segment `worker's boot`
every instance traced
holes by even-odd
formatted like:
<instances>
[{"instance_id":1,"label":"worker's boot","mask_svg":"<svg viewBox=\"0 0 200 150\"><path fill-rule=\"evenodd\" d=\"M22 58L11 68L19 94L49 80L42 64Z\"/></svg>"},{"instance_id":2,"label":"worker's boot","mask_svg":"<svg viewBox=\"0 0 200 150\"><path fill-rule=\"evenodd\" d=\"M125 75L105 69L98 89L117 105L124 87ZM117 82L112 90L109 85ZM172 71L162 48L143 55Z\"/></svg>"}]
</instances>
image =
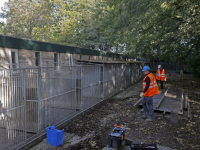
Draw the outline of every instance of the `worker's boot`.
<instances>
[{"instance_id":1,"label":"worker's boot","mask_svg":"<svg viewBox=\"0 0 200 150\"><path fill-rule=\"evenodd\" d=\"M149 118L147 119L146 120L146 121L151 122L152 122L156 119Z\"/></svg>"},{"instance_id":2,"label":"worker's boot","mask_svg":"<svg viewBox=\"0 0 200 150\"><path fill-rule=\"evenodd\" d=\"M143 119L146 119L148 116L144 114L142 116Z\"/></svg>"}]
</instances>

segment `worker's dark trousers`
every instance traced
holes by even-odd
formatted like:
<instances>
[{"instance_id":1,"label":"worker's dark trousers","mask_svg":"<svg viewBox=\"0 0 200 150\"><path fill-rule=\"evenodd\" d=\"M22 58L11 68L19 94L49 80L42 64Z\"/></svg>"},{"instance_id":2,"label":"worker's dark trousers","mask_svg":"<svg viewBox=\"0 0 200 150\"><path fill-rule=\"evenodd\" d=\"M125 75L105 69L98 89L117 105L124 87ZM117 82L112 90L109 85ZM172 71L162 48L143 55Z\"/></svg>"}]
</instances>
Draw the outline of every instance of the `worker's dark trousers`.
<instances>
[{"instance_id":1,"label":"worker's dark trousers","mask_svg":"<svg viewBox=\"0 0 200 150\"><path fill-rule=\"evenodd\" d=\"M155 119L153 105L153 97L149 97L143 96L142 103L145 115L148 116L150 116L151 119Z\"/></svg>"},{"instance_id":2,"label":"worker's dark trousers","mask_svg":"<svg viewBox=\"0 0 200 150\"><path fill-rule=\"evenodd\" d=\"M158 85L159 81L161 84L161 89L163 89L163 81L159 80L156 80Z\"/></svg>"}]
</instances>

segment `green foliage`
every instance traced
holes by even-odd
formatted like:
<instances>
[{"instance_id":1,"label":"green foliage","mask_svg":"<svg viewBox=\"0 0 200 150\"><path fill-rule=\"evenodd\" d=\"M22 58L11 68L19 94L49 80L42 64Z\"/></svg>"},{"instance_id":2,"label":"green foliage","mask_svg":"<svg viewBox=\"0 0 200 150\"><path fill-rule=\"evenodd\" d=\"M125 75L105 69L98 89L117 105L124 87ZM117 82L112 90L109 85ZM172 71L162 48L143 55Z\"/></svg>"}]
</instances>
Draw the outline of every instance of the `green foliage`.
<instances>
[{"instance_id":1,"label":"green foliage","mask_svg":"<svg viewBox=\"0 0 200 150\"><path fill-rule=\"evenodd\" d=\"M115 47L115 53L124 53L127 55L139 58L145 58L150 60L156 58L162 61L182 64L195 73L200 74L198 70L200 65L199 62L200 55L199 51L200 37L200 2L193 0L69 0L65 1L61 0L10 0L8 4L9 12L7 13L8 21L4 28L2 28L8 35L57 43L86 48L105 50L109 50L113 47Z\"/></svg>"},{"instance_id":2,"label":"green foliage","mask_svg":"<svg viewBox=\"0 0 200 150\"><path fill-rule=\"evenodd\" d=\"M0 23L0 34L4 35L4 23Z\"/></svg>"},{"instance_id":3,"label":"green foliage","mask_svg":"<svg viewBox=\"0 0 200 150\"><path fill-rule=\"evenodd\" d=\"M98 48L105 41L105 37L102 36L103 32L99 29L99 26L97 20L94 16L95 16L96 7L94 6L98 3L94 3L97 1L91 0L78 0L70 1L66 3L61 0L57 0L55 1L54 2L54 7L56 11L54 26L53 31L53 41L60 43L69 45L74 46L86 48L93 48L91 49Z\"/></svg>"},{"instance_id":4,"label":"green foliage","mask_svg":"<svg viewBox=\"0 0 200 150\"><path fill-rule=\"evenodd\" d=\"M150 60L156 57L162 61L171 62L177 62L181 64L189 64L191 71L198 70L197 64L199 66L198 62L199 58L199 35L200 27L199 23L200 11L200 3L196 1L180 0L166 1L168 0L122 0L118 1L112 0L104 0L107 5L105 16L103 22L105 22L104 27L104 31L111 37L110 39L111 45L115 45L117 43L125 43L126 51L131 55L139 57L144 57ZM189 59L193 59L194 63L193 64L187 61Z\"/></svg>"},{"instance_id":5,"label":"green foliage","mask_svg":"<svg viewBox=\"0 0 200 150\"><path fill-rule=\"evenodd\" d=\"M42 1L38 0L31 0L33 1L27 0L10 0L8 3L9 10L7 13L7 23L5 27L5 34L23 38L31 39L44 41L48 40L50 36L49 33L52 22L51 13L51 9L50 2L46 0Z\"/></svg>"}]
</instances>

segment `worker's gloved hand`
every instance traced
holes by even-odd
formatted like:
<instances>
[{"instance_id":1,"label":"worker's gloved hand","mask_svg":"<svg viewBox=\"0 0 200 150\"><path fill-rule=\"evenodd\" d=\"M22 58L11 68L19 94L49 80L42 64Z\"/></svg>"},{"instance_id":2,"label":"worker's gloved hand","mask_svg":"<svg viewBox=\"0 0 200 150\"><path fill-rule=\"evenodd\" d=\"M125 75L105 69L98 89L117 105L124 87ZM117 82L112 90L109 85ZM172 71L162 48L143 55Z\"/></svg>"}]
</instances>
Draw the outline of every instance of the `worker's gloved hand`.
<instances>
[{"instance_id":1,"label":"worker's gloved hand","mask_svg":"<svg viewBox=\"0 0 200 150\"><path fill-rule=\"evenodd\" d=\"M164 80L165 82L166 80L166 76Z\"/></svg>"},{"instance_id":2,"label":"worker's gloved hand","mask_svg":"<svg viewBox=\"0 0 200 150\"><path fill-rule=\"evenodd\" d=\"M144 93L142 92L140 95L140 97L143 97Z\"/></svg>"}]
</instances>

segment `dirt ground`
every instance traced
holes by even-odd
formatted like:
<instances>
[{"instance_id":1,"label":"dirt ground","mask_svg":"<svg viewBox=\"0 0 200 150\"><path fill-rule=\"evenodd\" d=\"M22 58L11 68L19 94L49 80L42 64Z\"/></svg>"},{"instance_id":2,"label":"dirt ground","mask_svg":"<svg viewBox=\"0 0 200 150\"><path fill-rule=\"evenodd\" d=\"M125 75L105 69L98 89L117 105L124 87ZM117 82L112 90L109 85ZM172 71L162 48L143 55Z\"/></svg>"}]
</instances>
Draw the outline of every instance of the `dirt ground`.
<instances>
[{"instance_id":1,"label":"dirt ground","mask_svg":"<svg viewBox=\"0 0 200 150\"><path fill-rule=\"evenodd\" d=\"M69 138L64 139L64 144L56 148L50 147L45 149L67 150L100 150L107 145L107 139L109 131L113 128L115 124L121 125L121 126L126 128L126 137L130 139L135 142L142 143L153 143L167 147L179 150L199 150L200 148L200 90L200 79L188 74L184 74L182 80L178 74L171 74L168 78L164 85L164 87L166 90L169 86L171 90L180 90L184 89L185 92L187 92L190 100L191 112L192 116L191 120L179 119L178 124L170 123L170 118L161 116L156 116L155 122L147 122L141 118L141 108L136 108L132 105L140 98L139 95L142 90L142 80L130 87L131 91L127 92L122 92L114 97L108 100L102 102L96 106L85 112L77 117L64 128L65 132L70 134ZM72 139L76 136L81 137L80 142L70 146ZM44 149L46 147L41 148L38 143L33 149Z\"/></svg>"}]
</instances>

